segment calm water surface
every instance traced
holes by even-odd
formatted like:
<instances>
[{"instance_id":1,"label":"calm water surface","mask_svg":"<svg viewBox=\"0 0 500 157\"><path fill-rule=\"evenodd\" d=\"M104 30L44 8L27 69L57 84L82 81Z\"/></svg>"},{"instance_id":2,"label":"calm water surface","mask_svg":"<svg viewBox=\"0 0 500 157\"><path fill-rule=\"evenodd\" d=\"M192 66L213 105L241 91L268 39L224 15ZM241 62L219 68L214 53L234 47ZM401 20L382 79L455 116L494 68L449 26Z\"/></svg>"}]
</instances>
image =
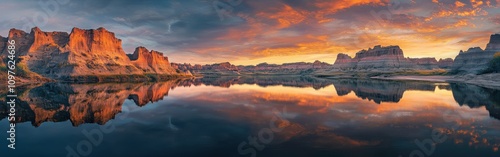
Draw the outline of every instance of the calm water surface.
<instances>
[{"instance_id":1,"label":"calm water surface","mask_svg":"<svg viewBox=\"0 0 500 157\"><path fill-rule=\"evenodd\" d=\"M229 78L206 78L191 80L178 80L160 83L138 84L62 84L52 83L24 89L16 109L16 150L7 149L8 140L2 140L0 150L3 156L67 156L72 153L79 156L113 157L166 156L215 156L248 157L253 154L258 157L276 156L285 157L306 156L345 157L386 156L390 157L425 156L499 156L500 138L500 91L466 84L458 84L367 80L328 80L303 77L289 77ZM0 106L0 124L4 139L8 137L7 105L3 101Z\"/></svg>"}]
</instances>

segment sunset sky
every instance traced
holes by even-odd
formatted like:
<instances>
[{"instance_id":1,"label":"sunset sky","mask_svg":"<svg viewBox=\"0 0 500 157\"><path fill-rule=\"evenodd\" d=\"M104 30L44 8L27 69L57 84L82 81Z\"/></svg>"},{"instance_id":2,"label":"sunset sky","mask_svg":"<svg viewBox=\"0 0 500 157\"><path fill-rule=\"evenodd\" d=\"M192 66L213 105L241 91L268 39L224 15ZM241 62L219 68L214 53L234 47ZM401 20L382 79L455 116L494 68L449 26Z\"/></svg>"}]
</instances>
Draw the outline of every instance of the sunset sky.
<instances>
[{"instance_id":1,"label":"sunset sky","mask_svg":"<svg viewBox=\"0 0 500 157\"><path fill-rule=\"evenodd\" d=\"M460 50L478 46L484 48L491 34L500 33L500 0L328 0L177 0L158 0L134 1L112 0L107 1L97 0L59 0L63 4L51 5L48 13L38 0L28 1L2 0L0 7L0 36L6 36L10 28L17 28L27 31L36 25L45 31L61 31L70 32L73 26L86 29L103 27L113 32L122 40L125 51L130 54L138 45L163 52L174 62L198 63L202 64L228 61L234 64L243 65L257 64L262 62L275 63L296 62L301 61L312 62L316 60L333 63L338 53L346 53L353 56L357 51L378 45L399 45L407 57L419 57L454 58ZM57 0L42 0L42 2Z\"/></svg>"}]
</instances>

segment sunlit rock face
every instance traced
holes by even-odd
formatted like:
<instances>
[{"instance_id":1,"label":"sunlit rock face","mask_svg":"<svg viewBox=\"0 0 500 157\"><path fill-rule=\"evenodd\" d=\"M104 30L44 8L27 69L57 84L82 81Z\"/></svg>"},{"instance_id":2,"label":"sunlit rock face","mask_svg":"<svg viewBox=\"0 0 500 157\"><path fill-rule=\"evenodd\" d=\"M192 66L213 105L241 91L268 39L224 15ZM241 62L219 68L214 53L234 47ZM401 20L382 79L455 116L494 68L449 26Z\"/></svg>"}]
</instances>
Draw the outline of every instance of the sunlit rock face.
<instances>
[{"instance_id":1,"label":"sunlit rock face","mask_svg":"<svg viewBox=\"0 0 500 157\"><path fill-rule=\"evenodd\" d=\"M21 30L11 29L8 38L0 37L0 49L4 57L8 54L5 45L6 40L15 40L16 53L28 67L32 71L49 78L58 78L68 76L110 75L157 73L160 74L178 74L177 70L171 67L167 57L164 57L162 53L155 51L150 51L144 52L145 48L141 47L135 53L136 61L133 63L123 50L121 40L115 37L115 34L103 28L84 30L86 29L73 28L71 33L61 32L44 32L35 26L29 34Z\"/></svg>"},{"instance_id":2,"label":"sunlit rock face","mask_svg":"<svg viewBox=\"0 0 500 157\"><path fill-rule=\"evenodd\" d=\"M131 54L127 55L135 66L140 69L144 72L147 73L168 74L176 73L176 69L173 68L170 64L168 58L163 56L163 53L156 51L152 50L150 51L144 47L137 47L133 54Z\"/></svg>"},{"instance_id":3,"label":"sunlit rock face","mask_svg":"<svg viewBox=\"0 0 500 157\"><path fill-rule=\"evenodd\" d=\"M459 55L455 59L454 63L452 67L452 72L457 73L463 73L478 74L484 71L488 67L488 63L492 60L495 53L500 51L500 37L499 33L494 35L491 35L490 40L485 50L483 50L479 47L470 48L466 51L460 51Z\"/></svg>"}]
</instances>

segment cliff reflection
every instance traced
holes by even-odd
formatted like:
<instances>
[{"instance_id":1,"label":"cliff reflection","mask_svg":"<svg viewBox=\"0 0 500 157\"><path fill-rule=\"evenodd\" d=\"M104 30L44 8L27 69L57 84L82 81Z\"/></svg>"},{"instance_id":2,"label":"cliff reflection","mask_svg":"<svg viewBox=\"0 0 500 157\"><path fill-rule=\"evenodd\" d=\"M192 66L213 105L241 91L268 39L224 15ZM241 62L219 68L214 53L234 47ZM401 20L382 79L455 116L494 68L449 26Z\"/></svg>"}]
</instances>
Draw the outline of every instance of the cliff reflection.
<instances>
[{"instance_id":1,"label":"cliff reflection","mask_svg":"<svg viewBox=\"0 0 500 157\"><path fill-rule=\"evenodd\" d=\"M221 77L219 78L203 78L183 80L176 80L165 82L145 84L67 84L51 83L25 90L19 98L19 103L17 107L16 123L31 122L33 126L39 126L45 122L60 122L69 120L75 127L85 123L91 123L104 124L122 111L122 106L127 99L131 100L138 106L144 106L150 103L159 101L169 94L169 91L178 87L191 87L195 90L199 86L213 86L229 88L235 85L256 85L261 87L280 86L288 89L276 91L279 95L272 95L269 91L262 93L246 93L242 95L234 93L227 97L218 98L221 103L232 101L231 97L251 97L252 101L269 104L280 102L284 105L296 105L306 107L319 106L318 110L324 112L330 109L328 106L345 102L353 102L353 100L343 98L352 93L359 98L380 104L386 102L399 103L406 91L435 92L436 88L440 89L451 90L455 101L460 105L466 105L472 108L486 107L490 116L500 120L500 91L464 84L437 84L422 82L408 82L373 80L337 80L319 79L308 77ZM312 88L316 90L322 89L333 85L337 95L331 90L327 99L322 99L318 96L310 93L298 93L290 88ZM8 111L5 103L0 104L0 119L6 119ZM207 97L202 102L217 99L213 97ZM377 112L384 111L383 107L378 107ZM374 113L363 113L367 116ZM366 109L358 108L359 112ZM388 106L394 108L399 106Z\"/></svg>"}]
</instances>

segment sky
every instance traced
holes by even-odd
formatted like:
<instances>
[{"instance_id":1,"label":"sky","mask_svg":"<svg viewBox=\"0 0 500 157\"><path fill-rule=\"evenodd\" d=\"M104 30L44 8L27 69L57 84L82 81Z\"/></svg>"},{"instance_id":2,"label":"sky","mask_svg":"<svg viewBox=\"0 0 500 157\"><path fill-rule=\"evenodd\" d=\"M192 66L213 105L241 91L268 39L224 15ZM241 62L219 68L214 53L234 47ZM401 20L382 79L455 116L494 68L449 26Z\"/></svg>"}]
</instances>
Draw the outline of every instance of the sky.
<instances>
[{"instance_id":1,"label":"sky","mask_svg":"<svg viewBox=\"0 0 500 157\"><path fill-rule=\"evenodd\" d=\"M485 47L491 34L500 33L500 0L144 0L140 1L134 0L28 0L24 1L10 0L2 0L0 7L0 36L6 36L10 28L17 28L29 32L30 28L37 26L44 31L59 31L70 32L73 27L92 29L103 27L117 35L122 41L124 50L131 54L137 46L142 46L162 52L173 62L199 64L215 63L228 61L237 65L253 65L264 62L278 64L292 62L311 62L318 60L333 64L338 53L345 53L353 56L356 52L378 45L386 46L399 45L403 50L406 57L421 57L454 58L460 50L465 50L471 47Z\"/></svg>"}]
</instances>

